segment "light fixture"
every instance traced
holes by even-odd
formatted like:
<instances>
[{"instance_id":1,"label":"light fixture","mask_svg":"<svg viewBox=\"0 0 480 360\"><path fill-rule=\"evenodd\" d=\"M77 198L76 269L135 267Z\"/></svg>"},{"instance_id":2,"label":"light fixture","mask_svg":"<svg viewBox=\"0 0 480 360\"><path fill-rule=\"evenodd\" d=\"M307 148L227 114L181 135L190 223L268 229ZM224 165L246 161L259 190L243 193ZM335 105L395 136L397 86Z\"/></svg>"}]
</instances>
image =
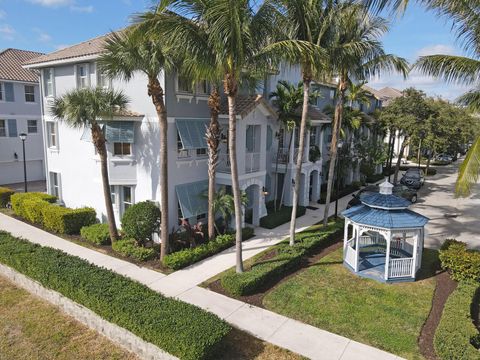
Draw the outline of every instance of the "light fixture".
<instances>
[{"instance_id":1,"label":"light fixture","mask_svg":"<svg viewBox=\"0 0 480 360\"><path fill-rule=\"evenodd\" d=\"M14 159L17 160L18 160L18 155L15 151L14 153Z\"/></svg>"},{"instance_id":2,"label":"light fixture","mask_svg":"<svg viewBox=\"0 0 480 360\"><path fill-rule=\"evenodd\" d=\"M292 179L291 182L292 182L292 186L295 186L295 179Z\"/></svg>"},{"instance_id":3,"label":"light fixture","mask_svg":"<svg viewBox=\"0 0 480 360\"><path fill-rule=\"evenodd\" d=\"M340 139L337 143L337 148L340 149L343 147L343 141L341 140Z\"/></svg>"},{"instance_id":4,"label":"light fixture","mask_svg":"<svg viewBox=\"0 0 480 360\"><path fill-rule=\"evenodd\" d=\"M27 134L25 133L20 133L19 136L22 141L25 141L27 137Z\"/></svg>"},{"instance_id":5,"label":"light fixture","mask_svg":"<svg viewBox=\"0 0 480 360\"><path fill-rule=\"evenodd\" d=\"M269 194L269 193L265 187L263 187L262 190L263 196L268 196Z\"/></svg>"}]
</instances>

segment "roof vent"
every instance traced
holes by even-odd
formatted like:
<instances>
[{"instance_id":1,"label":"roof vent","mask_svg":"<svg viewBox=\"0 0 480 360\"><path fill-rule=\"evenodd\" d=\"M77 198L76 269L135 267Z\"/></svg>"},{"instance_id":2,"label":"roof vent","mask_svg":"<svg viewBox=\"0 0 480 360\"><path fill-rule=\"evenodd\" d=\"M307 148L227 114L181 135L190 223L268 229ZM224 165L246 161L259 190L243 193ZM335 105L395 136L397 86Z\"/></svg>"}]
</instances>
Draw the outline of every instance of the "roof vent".
<instances>
[{"instance_id":1,"label":"roof vent","mask_svg":"<svg viewBox=\"0 0 480 360\"><path fill-rule=\"evenodd\" d=\"M379 185L380 193L381 194L388 195L392 195L393 191L393 185L387 181L387 179L385 179L385 181L381 184Z\"/></svg>"}]
</instances>

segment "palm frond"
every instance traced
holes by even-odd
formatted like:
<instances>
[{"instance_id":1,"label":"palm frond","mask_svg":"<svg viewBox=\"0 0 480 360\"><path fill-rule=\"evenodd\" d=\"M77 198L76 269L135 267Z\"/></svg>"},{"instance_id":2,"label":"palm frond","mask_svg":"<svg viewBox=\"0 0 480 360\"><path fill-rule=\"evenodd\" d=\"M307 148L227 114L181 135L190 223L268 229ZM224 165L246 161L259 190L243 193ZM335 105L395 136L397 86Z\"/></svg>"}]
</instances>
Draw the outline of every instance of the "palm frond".
<instances>
[{"instance_id":1,"label":"palm frond","mask_svg":"<svg viewBox=\"0 0 480 360\"><path fill-rule=\"evenodd\" d=\"M418 61L414 64L414 68L415 68L427 75L441 78L448 82L452 82L466 84L474 84L478 82L480 78L480 61L478 60L466 57L450 55L430 55L420 57Z\"/></svg>"},{"instance_id":2,"label":"palm frond","mask_svg":"<svg viewBox=\"0 0 480 360\"><path fill-rule=\"evenodd\" d=\"M464 94L457 99L457 103L458 102L463 105L468 107L471 111L476 112L480 112L480 89L476 89L472 90Z\"/></svg>"},{"instance_id":3,"label":"palm frond","mask_svg":"<svg viewBox=\"0 0 480 360\"><path fill-rule=\"evenodd\" d=\"M470 195L472 186L477 182L479 177L480 171L480 137L478 137L471 148L469 150L464 160L460 166L455 190L456 196L463 197Z\"/></svg>"}]
</instances>

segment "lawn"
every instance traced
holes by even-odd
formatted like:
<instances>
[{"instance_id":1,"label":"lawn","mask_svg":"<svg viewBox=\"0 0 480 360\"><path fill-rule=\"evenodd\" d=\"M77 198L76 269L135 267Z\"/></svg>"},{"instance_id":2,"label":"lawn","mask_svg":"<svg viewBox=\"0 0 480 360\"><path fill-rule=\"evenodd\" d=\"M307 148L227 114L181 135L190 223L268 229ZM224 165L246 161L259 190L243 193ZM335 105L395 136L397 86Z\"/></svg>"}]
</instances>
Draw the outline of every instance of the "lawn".
<instances>
[{"instance_id":1,"label":"lawn","mask_svg":"<svg viewBox=\"0 0 480 360\"><path fill-rule=\"evenodd\" d=\"M107 339L63 313L55 307L44 301L15 286L4 278L0 276L0 359L20 360L27 359L114 359L131 360L138 358Z\"/></svg>"},{"instance_id":2,"label":"lawn","mask_svg":"<svg viewBox=\"0 0 480 360\"><path fill-rule=\"evenodd\" d=\"M304 271L280 284L265 296L263 303L267 309L310 324L317 327L393 353L409 359L421 358L417 341L423 324L429 315L435 288L435 280L432 276L437 259L437 252L425 248L422 265L422 269L427 269L419 276L426 279L408 283L385 284L355 276L342 265L342 249L339 249Z\"/></svg>"}]
</instances>

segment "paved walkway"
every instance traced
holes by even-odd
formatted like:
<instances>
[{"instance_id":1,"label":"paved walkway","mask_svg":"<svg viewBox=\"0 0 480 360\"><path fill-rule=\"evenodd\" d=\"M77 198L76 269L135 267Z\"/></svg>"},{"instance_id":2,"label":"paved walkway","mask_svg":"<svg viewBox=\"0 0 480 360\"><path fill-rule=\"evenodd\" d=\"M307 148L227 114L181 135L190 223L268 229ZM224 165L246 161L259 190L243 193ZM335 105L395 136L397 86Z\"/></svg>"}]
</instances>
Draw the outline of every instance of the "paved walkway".
<instances>
[{"instance_id":1,"label":"paved walkway","mask_svg":"<svg viewBox=\"0 0 480 360\"><path fill-rule=\"evenodd\" d=\"M314 327L258 307L253 306L197 286L196 285L233 265L235 260L234 250L230 249L200 263L167 276L162 274L98 252L73 243L0 213L0 229L4 230L38 244L58 249L138 281L156 291L168 296L173 296L188 303L196 305L217 315L232 325L263 340L312 359L361 360L399 359L399 357L335 334ZM256 229L257 236L244 243L244 259L248 258L283 239L288 232L288 225L286 224L273 230ZM324 206L318 205L319 209L314 211L307 210L307 214L298 219L298 231L321 220ZM341 199L339 208L343 208L351 196Z\"/></svg>"}]
</instances>

